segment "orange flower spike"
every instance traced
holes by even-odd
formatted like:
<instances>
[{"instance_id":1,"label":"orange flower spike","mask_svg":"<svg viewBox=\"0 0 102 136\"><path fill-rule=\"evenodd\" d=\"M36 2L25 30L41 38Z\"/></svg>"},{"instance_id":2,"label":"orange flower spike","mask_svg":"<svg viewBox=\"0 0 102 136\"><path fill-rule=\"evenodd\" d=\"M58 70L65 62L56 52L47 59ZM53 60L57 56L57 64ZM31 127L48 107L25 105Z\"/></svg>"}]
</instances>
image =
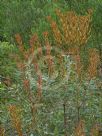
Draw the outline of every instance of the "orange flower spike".
<instances>
[{"instance_id":1,"label":"orange flower spike","mask_svg":"<svg viewBox=\"0 0 102 136\"><path fill-rule=\"evenodd\" d=\"M37 90L39 98L41 98L42 90L42 77L41 73L39 69L39 66L35 57L34 56L32 64L33 63L34 64L34 68L36 73L38 77L37 86L38 92Z\"/></svg>"},{"instance_id":2,"label":"orange flower spike","mask_svg":"<svg viewBox=\"0 0 102 136\"><path fill-rule=\"evenodd\" d=\"M75 131L75 136L85 136L85 125L83 120L81 120L77 126L77 127Z\"/></svg>"},{"instance_id":3,"label":"orange flower spike","mask_svg":"<svg viewBox=\"0 0 102 136\"><path fill-rule=\"evenodd\" d=\"M47 38L49 34L48 31L44 31L46 32L43 32L43 36L46 38Z\"/></svg>"},{"instance_id":4,"label":"orange flower spike","mask_svg":"<svg viewBox=\"0 0 102 136\"><path fill-rule=\"evenodd\" d=\"M25 52L24 55L24 59L27 61L30 55L29 52L29 50Z\"/></svg>"},{"instance_id":5,"label":"orange flower spike","mask_svg":"<svg viewBox=\"0 0 102 136\"><path fill-rule=\"evenodd\" d=\"M15 38L19 46L19 50L23 53L24 52L24 48L21 36L19 35L21 34L17 34L16 33Z\"/></svg>"},{"instance_id":6,"label":"orange flower spike","mask_svg":"<svg viewBox=\"0 0 102 136\"><path fill-rule=\"evenodd\" d=\"M60 44L62 43L62 37L59 29L58 28L58 27L55 21L54 20L51 24L52 32L53 30L54 37L57 43Z\"/></svg>"},{"instance_id":7,"label":"orange flower spike","mask_svg":"<svg viewBox=\"0 0 102 136\"><path fill-rule=\"evenodd\" d=\"M76 55L78 52L78 48L77 47L73 47L68 49L68 54L71 55Z\"/></svg>"},{"instance_id":8,"label":"orange flower spike","mask_svg":"<svg viewBox=\"0 0 102 136\"><path fill-rule=\"evenodd\" d=\"M91 136L101 136L99 134L99 130L100 128L96 123L91 130L90 135Z\"/></svg>"},{"instance_id":9,"label":"orange flower spike","mask_svg":"<svg viewBox=\"0 0 102 136\"><path fill-rule=\"evenodd\" d=\"M38 48L38 52L39 58L41 57L43 53L42 52L42 47L40 42L38 38L36 43Z\"/></svg>"},{"instance_id":10,"label":"orange flower spike","mask_svg":"<svg viewBox=\"0 0 102 136\"><path fill-rule=\"evenodd\" d=\"M45 40L46 50L46 54L49 58L51 52L51 48L48 37L48 33L46 32L43 33Z\"/></svg>"},{"instance_id":11,"label":"orange flower spike","mask_svg":"<svg viewBox=\"0 0 102 136\"><path fill-rule=\"evenodd\" d=\"M0 136L5 136L5 129L4 128L0 126Z\"/></svg>"},{"instance_id":12,"label":"orange flower spike","mask_svg":"<svg viewBox=\"0 0 102 136\"><path fill-rule=\"evenodd\" d=\"M34 53L34 45L38 47L35 47L38 49L38 53L40 58L42 54L42 48L40 42L38 38L38 36L39 35L35 34L31 37L30 42L31 47L30 52L33 53Z\"/></svg>"},{"instance_id":13,"label":"orange flower spike","mask_svg":"<svg viewBox=\"0 0 102 136\"><path fill-rule=\"evenodd\" d=\"M30 55L34 53L35 50L33 45L32 47L30 47L28 52L29 52Z\"/></svg>"},{"instance_id":14,"label":"orange flower spike","mask_svg":"<svg viewBox=\"0 0 102 136\"><path fill-rule=\"evenodd\" d=\"M38 72L39 71L39 67L37 62L34 63L35 71Z\"/></svg>"},{"instance_id":15,"label":"orange flower spike","mask_svg":"<svg viewBox=\"0 0 102 136\"><path fill-rule=\"evenodd\" d=\"M81 59L79 54L78 53L74 55L74 59L76 63L76 71L79 77L81 75L82 69L83 67L81 63Z\"/></svg>"},{"instance_id":16,"label":"orange flower spike","mask_svg":"<svg viewBox=\"0 0 102 136\"><path fill-rule=\"evenodd\" d=\"M49 55L50 55L51 49L48 37L49 33L46 31L42 33L44 34L43 35L45 39L46 50L46 54Z\"/></svg>"},{"instance_id":17,"label":"orange flower spike","mask_svg":"<svg viewBox=\"0 0 102 136\"><path fill-rule=\"evenodd\" d=\"M32 63L34 66L34 67L36 74L39 70L39 66L35 57L34 55L33 58Z\"/></svg>"},{"instance_id":18,"label":"orange flower spike","mask_svg":"<svg viewBox=\"0 0 102 136\"><path fill-rule=\"evenodd\" d=\"M51 16L48 16L46 17L49 22L53 21L52 20Z\"/></svg>"},{"instance_id":19,"label":"orange flower spike","mask_svg":"<svg viewBox=\"0 0 102 136\"><path fill-rule=\"evenodd\" d=\"M35 34L31 37L30 42L30 46L33 47L35 42L39 39L38 38L37 34Z\"/></svg>"},{"instance_id":20,"label":"orange flower spike","mask_svg":"<svg viewBox=\"0 0 102 136\"><path fill-rule=\"evenodd\" d=\"M11 57L14 58L16 62L19 62L20 60L20 56L17 54L15 54Z\"/></svg>"},{"instance_id":21,"label":"orange flower spike","mask_svg":"<svg viewBox=\"0 0 102 136\"><path fill-rule=\"evenodd\" d=\"M90 66L89 64L88 71L90 78L94 78L97 74L97 67L100 61L99 53L98 52L95 48L91 49L89 51L89 58L90 56L89 60Z\"/></svg>"},{"instance_id":22,"label":"orange flower spike","mask_svg":"<svg viewBox=\"0 0 102 136\"><path fill-rule=\"evenodd\" d=\"M19 111L15 105L11 105L8 107L8 111L9 110L12 123L17 132L19 136L23 136L21 124L22 124L21 121L19 114Z\"/></svg>"},{"instance_id":23,"label":"orange flower spike","mask_svg":"<svg viewBox=\"0 0 102 136\"><path fill-rule=\"evenodd\" d=\"M58 9L55 10L57 16L60 17L60 20L62 24L64 23L62 23L64 18L64 14Z\"/></svg>"},{"instance_id":24,"label":"orange flower spike","mask_svg":"<svg viewBox=\"0 0 102 136\"><path fill-rule=\"evenodd\" d=\"M20 35L21 34L15 34L15 38L18 44L21 45L22 45L22 39Z\"/></svg>"},{"instance_id":25,"label":"orange flower spike","mask_svg":"<svg viewBox=\"0 0 102 136\"><path fill-rule=\"evenodd\" d=\"M62 29L64 36L64 40L66 44L81 46L79 45L85 45L88 40L90 32L90 29L89 25L90 27L91 17L91 13L90 13L86 16L78 16L75 12L71 11L69 13L69 11L65 13L61 13L61 11L60 10L56 10L56 13L60 19L60 21L62 25Z\"/></svg>"},{"instance_id":26,"label":"orange flower spike","mask_svg":"<svg viewBox=\"0 0 102 136\"><path fill-rule=\"evenodd\" d=\"M48 16L47 19L50 23L50 25L52 29L54 36L55 39L57 43L61 44L62 43L61 39L61 35L60 30L59 30L57 25L55 21L52 20L51 16Z\"/></svg>"},{"instance_id":27,"label":"orange flower spike","mask_svg":"<svg viewBox=\"0 0 102 136\"><path fill-rule=\"evenodd\" d=\"M60 19L60 21L62 25L62 29L64 36L64 40L66 43L67 39L67 36L68 38L67 33L67 20L64 14L62 13L61 12L61 11L57 9L56 12L57 15ZM61 37L62 37L62 36L61 35Z\"/></svg>"},{"instance_id":28,"label":"orange flower spike","mask_svg":"<svg viewBox=\"0 0 102 136\"><path fill-rule=\"evenodd\" d=\"M21 63L17 63L18 70L19 69L22 71L26 70L25 69L25 64Z\"/></svg>"},{"instance_id":29,"label":"orange flower spike","mask_svg":"<svg viewBox=\"0 0 102 136\"><path fill-rule=\"evenodd\" d=\"M23 82L24 87L26 90L30 90L30 83L28 79L25 79Z\"/></svg>"},{"instance_id":30,"label":"orange flower spike","mask_svg":"<svg viewBox=\"0 0 102 136\"><path fill-rule=\"evenodd\" d=\"M41 73L39 69L39 66L35 58L34 57L33 62L35 70L36 73L38 77L37 86L38 90L38 94L39 98L41 98L42 90L42 77Z\"/></svg>"},{"instance_id":31,"label":"orange flower spike","mask_svg":"<svg viewBox=\"0 0 102 136\"><path fill-rule=\"evenodd\" d=\"M61 13L60 9L56 9L55 11L58 16L62 15L61 14Z\"/></svg>"}]
</instances>

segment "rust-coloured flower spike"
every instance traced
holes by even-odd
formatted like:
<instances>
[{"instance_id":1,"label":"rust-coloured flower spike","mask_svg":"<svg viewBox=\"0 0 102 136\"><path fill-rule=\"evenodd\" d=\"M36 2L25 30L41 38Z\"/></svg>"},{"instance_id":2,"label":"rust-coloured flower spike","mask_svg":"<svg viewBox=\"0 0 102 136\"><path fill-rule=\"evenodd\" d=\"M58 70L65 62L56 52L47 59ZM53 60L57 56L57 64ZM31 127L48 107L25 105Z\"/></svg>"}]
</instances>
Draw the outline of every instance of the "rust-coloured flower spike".
<instances>
[{"instance_id":1,"label":"rust-coloured flower spike","mask_svg":"<svg viewBox=\"0 0 102 136\"><path fill-rule=\"evenodd\" d=\"M41 72L39 68L39 66L35 57L36 56L32 56L34 57L32 62L34 66L35 70L36 73L38 78L37 83L37 87L38 91L37 89L37 94L39 98L39 101L42 95L42 76Z\"/></svg>"},{"instance_id":2,"label":"rust-coloured flower spike","mask_svg":"<svg viewBox=\"0 0 102 136\"><path fill-rule=\"evenodd\" d=\"M82 67L81 59L79 54L75 54L77 55L74 55L74 59L76 64L76 71L79 77L81 76L83 65Z\"/></svg>"},{"instance_id":3,"label":"rust-coloured flower spike","mask_svg":"<svg viewBox=\"0 0 102 136\"><path fill-rule=\"evenodd\" d=\"M42 76L39 66L37 62L37 60L35 56L33 56L33 60L32 63L34 66L34 68L38 78L37 83L37 87L38 91L37 89L37 94L39 99L39 101L42 95Z\"/></svg>"},{"instance_id":4,"label":"rust-coloured flower spike","mask_svg":"<svg viewBox=\"0 0 102 136\"><path fill-rule=\"evenodd\" d=\"M22 62L17 62L17 68L23 72L25 69L25 64L21 63Z\"/></svg>"},{"instance_id":5,"label":"rust-coloured flower spike","mask_svg":"<svg viewBox=\"0 0 102 136\"><path fill-rule=\"evenodd\" d=\"M22 39L20 35L21 34L15 34L15 38L18 44L21 45L22 45Z\"/></svg>"},{"instance_id":6,"label":"rust-coloured flower spike","mask_svg":"<svg viewBox=\"0 0 102 136\"><path fill-rule=\"evenodd\" d=\"M19 113L21 111L15 106L17 105L10 105L8 108L10 115L13 127L15 128L19 136L23 136L23 134L21 124L22 124L21 121Z\"/></svg>"},{"instance_id":7,"label":"rust-coloured flower spike","mask_svg":"<svg viewBox=\"0 0 102 136\"><path fill-rule=\"evenodd\" d=\"M33 46L37 46L36 47L38 51L38 57L40 58L42 54L42 48L40 42L38 38L38 36L39 35L35 34L31 37L30 41L31 49L30 48L30 53L33 54L34 53L34 49L35 47ZM33 61L32 62L34 65L35 70L38 77L37 85L38 91L39 96L41 96L41 87L38 87L41 86L41 84L39 85L39 77L41 77L41 72L39 72L39 65L38 65L36 56L33 56ZM42 81L42 78L41 79ZM40 89L39 90L39 88L40 88Z\"/></svg>"},{"instance_id":8,"label":"rust-coloured flower spike","mask_svg":"<svg viewBox=\"0 0 102 136\"><path fill-rule=\"evenodd\" d=\"M47 18L48 22L49 21L53 34L57 44L60 45L58 44L62 44L62 38L61 33L56 22L52 20L52 19L49 15Z\"/></svg>"},{"instance_id":9,"label":"rust-coloured flower spike","mask_svg":"<svg viewBox=\"0 0 102 136\"><path fill-rule=\"evenodd\" d=\"M54 61L53 63L53 58L51 54L51 47L48 37L48 32L44 32L43 35L45 40L46 50L46 55L48 66L48 72L49 76L52 74L53 70L53 65Z\"/></svg>"},{"instance_id":10,"label":"rust-coloured flower spike","mask_svg":"<svg viewBox=\"0 0 102 136\"><path fill-rule=\"evenodd\" d=\"M32 116L32 124L34 128L34 126L36 121L35 117L36 111L38 109L36 109L33 97L32 91L30 89L30 83L28 79L25 79L23 82L24 87L26 90L27 96L28 94L28 99L30 103L30 107Z\"/></svg>"},{"instance_id":11,"label":"rust-coloured flower spike","mask_svg":"<svg viewBox=\"0 0 102 136\"><path fill-rule=\"evenodd\" d=\"M0 128L0 136L5 136L5 130L1 125Z\"/></svg>"},{"instance_id":12,"label":"rust-coloured flower spike","mask_svg":"<svg viewBox=\"0 0 102 136\"><path fill-rule=\"evenodd\" d=\"M15 38L19 46L19 49L21 53L24 53L24 48L21 36L19 35L21 34L17 34L16 33Z\"/></svg>"},{"instance_id":13,"label":"rust-coloured flower spike","mask_svg":"<svg viewBox=\"0 0 102 136\"><path fill-rule=\"evenodd\" d=\"M30 83L28 79L26 79L23 81L23 85L26 90L30 90Z\"/></svg>"},{"instance_id":14,"label":"rust-coloured flower spike","mask_svg":"<svg viewBox=\"0 0 102 136\"><path fill-rule=\"evenodd\" d=\"M90 133L90 136L99 136L99 126L97 124L93 126Z\"/></svg>"},{"instance_id":15,"label":"rust-coloured flower spike","mask_svg":"<svg viewBox=\"0 0 102 136\"><path fill-rule=\"evenodd\" d=\"M34 101L33 100L33 95L31 90L30 89L30 81L27 79L25 78L24 80L25 74L23 77L23 86L28 96L29 101L33 106ZM31 108L31 110L32 110L32 109Z\"/></svg>"},{"instance_id":16,"label":"rust-coloured flower spike","mask_svg":"<svg viewBox=\"0 0 102 136\"><path fill-rule=\"evenodd\" d=\"M13 54L12 56L13 60L14 58L16 62L19 62L20 60L20 56L17 54Z\"/></svg>"},{"instance_id":17,"label":"rust-coloured flower spike","mask_svg":"<svg viewBox=\"0 0 102 136\"><path fill-rule=\"evenodd\" d=\"M98 49L93 48L91 49L89 49L89 65L88 70L89 76L91 79L95 77L96 75L97 77L97 68L99 64L100 60L99 54L97 50Z\"/></svg>"},{"instance_id":18,"label":"rust-coloured flower spike","mask_svg":"<svg viewBox=\"0 0 102 136\"><path fill-rule=\"evenodd\" d=\"M79 46L81 45L85 45L89 37L90 32L90 28L91 16L92 16L91 11L87 13L89 14L85 16L81 16L77 15L74 11L69 11L65 13L62 13L58 8L56 11L57 16L60 18L60 22L62 26L62 31L64 36L63 37L65 43L69 45L75 45Z\"/></svg>"},{"instance_id":19,"label":"rust-coloured flower spike","mask_svg":"<svg viewBox=\"0 0 102 136\"><path fill-rule=\"evenodd\" d=\"M30 56L30 53L28 49L27 51L24 52L24 57L25 61L29 61L28 60Z\"/></svg>"},{"instance_id":20,"label":"rust-coloured flower spike","mask_svg":"<svg viewBox=\"0 0 102 136\"><path fill-rule=\"evenodd\" d=\"M67 72L66 67L65 69L64 58L65 53L62 51L61 50L60 54L57 54L58 64L60 65L59 70L59 74L61 78L64 78L66 76Z\"/></svg>"},{"instance_id":21,"label":"rust-coloured flower spike","mask_svg":"<svg viewBox=\"0 0 102 136\"><path fill-rule=\"evenodd\" d=\"M40 42L37 34L35 34L31 37L30 41L30 45L31 47L30 52L33 53L34 53L34 49L35 47L38 51L39 58L40 58L42 54L42 50L41 43Z\"/></svg>"},{"instance_id":22,"label":"rust-coloured flower spike","mask_svg":"<svg viewBox=\"0 0 102 136\"><path fill-rule=\"evenodd\" d=\"M68 48L68 54L71 55L72 55L72 56L77 54L79 49L78 47L70 47L72 48Z\"/></svg>"},{"instance_id":23,"label":"rust-coloured flower spike","mask_svg":"<svg viewBox=\"0 0 102 136\"><path fill-rule=\"evenodd\" d=\"M47 38L49 34L48 31L44 31L46 32L43 32L43 36L46 38Z\"/></svg>"},{"instance_id":24,"label":"rust-coloured flower spike","mask_svg":"<svg viewBox=\"0 0 102 136\"><path fill-rule=\"evenodd\" d=\"M31 47L35 45L34 44L38 39L38 38L37 34L35 34L31 37L30 41L30 45Z\"/></svg>"},{"instance_id":25,"label":"rust-coloured flower spike","mask_svg":"<svg viewBox=\"0 0 102 136\"><path fill-rule=\"evenodd\" d=\"M85 121L81 120L75 130L75 136L85 136L85 129L84 122Z\"/></svg>"},{"instance_id":26,"label":"rust-coloured flower spike","mask_svg":"<svg viewBox=\"0 0 102 136\"><path fill-rule=\"evenodd\" d=\"M45 39L46 50L46 54L49 58L49 56L51 52L51 48L48 37L48 32L44 32L43 35Z\"/></svg>"},{"instance_id":27,"label":"rust-coloured flower spike","mask_svg":"<svg viewBox=\"0 0 102 136\"><path fill-rule=\"evenodd\" d=\"M42 55L42 47L40 42L39 39L38 39L36 43L38 51L38 57L40 58Z\"/></svg>"},{"instance_id":28,"label":"rust-coloured flower spike","mask_svg":"<svg viewBox=\"0 0 102 136\"><path fill-rule=\"evenodd\" d=\"M53 21L52 20L51 16L48 16L46 17L49 22ZM44 31L44 33L45 33L45 32Z\"/></svg>"}]
</instances>

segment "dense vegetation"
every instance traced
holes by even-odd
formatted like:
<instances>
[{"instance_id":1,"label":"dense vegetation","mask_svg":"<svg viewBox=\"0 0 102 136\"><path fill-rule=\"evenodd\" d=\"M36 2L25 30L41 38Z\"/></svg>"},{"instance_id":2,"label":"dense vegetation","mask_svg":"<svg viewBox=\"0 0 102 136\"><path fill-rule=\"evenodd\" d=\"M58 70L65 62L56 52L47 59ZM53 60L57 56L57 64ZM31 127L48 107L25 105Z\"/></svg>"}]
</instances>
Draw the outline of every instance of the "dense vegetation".
<instances>
[{"instance_id":1,"label":"dense vegetation","mask_svg":"<svg viewBox=\"0 0 102 136\"><path fill-rule=\"evenodd\" d=\"M102 136L102 60L102 0L0 0L0 98L1 96L0 105L0 136L71 136Z\"/></svg>"}]
</instances>

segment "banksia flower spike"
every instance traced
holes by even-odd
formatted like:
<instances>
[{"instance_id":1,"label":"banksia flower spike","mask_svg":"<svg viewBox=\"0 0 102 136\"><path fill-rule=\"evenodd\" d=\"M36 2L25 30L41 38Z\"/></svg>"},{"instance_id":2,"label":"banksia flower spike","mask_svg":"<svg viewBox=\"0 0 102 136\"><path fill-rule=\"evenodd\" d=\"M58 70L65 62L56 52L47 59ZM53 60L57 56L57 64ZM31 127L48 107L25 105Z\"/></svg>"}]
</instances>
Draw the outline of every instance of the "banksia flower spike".
<instances>
[{"instance_id":1,"label":"banksia flower spike","mask_svg":"<svg viewBox=\"0 0 102 136\"><path fill-rule=\"evenodd\" d=\"M100 136L99 133L99 128L97 124L95 125L94 126L91 130L90 135L91 136Z\"/></svg>"},{"instance_id":2,"label":"banksia flower spike","mask_svg":"<svg viewBox=\"0 0 102 136\"><path fill-rule=\"evenodd\" d=\"M31 90L30 89L30 81L27 79L26 78L23 82L24 89L25 89L28 96L28 99L30 103L30 108L32 116L32 123L31 124L32 128L35 128L36 124L36 117L35 119L37 108L35 107L35 103L33 98L33 94Z\"/></svg>"},{"instance_id":3,"label":"banksia flower spike","mask_svg":"<svg viewBox=\"0 0 102 136\"><path fill-rule=\"evenodd\" d=\"M38 88L37 93L37 94L39 97L40 99L42 95L42 75L40 70L39 65L37 62L36 58L34 56L33 61L34 62L32 62L34 66L35 70L36 73L38 78L37 83L37 90Z\"/></svg>"},{"instance_id":4,"label":"banksia flower spike","mask_svg":"<svg viewBox=\"0 0 102 136\"><path fill-rule=\"evenodd\" d=\"M24 87L26 90L30 90L30 84L28 79L25 79L23 82Z\"/></svg>"},{"instance_id":5,"label":"banksia flower spike","mask_svg":"<svg viewBox=\"0 0 102 136\"><path fill-rule=\"evenodd\" d=\"M22 45L22 39L20 35L21 34L16 34L15 37L16 40L19 45Z\"/></svg>"},{"instance_id":6,"label":"banksia flower spike","mask_svg":"<svg viewBox=\"0 0 102 136\"><path fill-rule=\"evenodd\" d=\"M0 128L0 136L5 136L5 130L1 125Z\"/></svg>"},{"instance_id":7,"label":"banksia flower spike","mask_svg":"<svg viewBox=\"0 0 102 136\"><path fill-rule=\"evenodd\" d=\"M91 78L95 78L93 77L97 76L97 68L99 64L100 60L99 54L97 50L94 48L90 49L89 50L89 64L88 71L90 79Z\"/></svg>"},{"instance_id":8,"label":"banksia flower spike","mask_svg":"<svg viewBox=\"0 0 102 136\"><path fill-rule=\"evenodd\" d=\"M67 14L70 13L73 14L73 12L68 12L68 13L61 13L61 11L57 9L56 11L57 16L60 18L60 21L62 26L63 35L64 35L64 42L65 42L65 44L71 43L71 41L74 41L72 40L71 35L73 34L71 32L73 32L71 31L72 28L70 27L70 20L69 19L70 18L70 14ZM68 17L69 17L69 18ZM74 36L74 35L73 36Z\"/></svg>"},{"instance_id":9,"label":"banksia flower spike","mask_svg":"<svg viewBox=\"0 0 102 136\"><path fill-rule=\"evenodd\" d=\"M72 48L68 48L68 54L74 56L75 54L76 56L79 51L79 48L77 47L70 47Z\"/></svg>"},{"instance_id":10,"label":"banksia flower spike","mask_svg":"<svg viewBox=\"0 0 102 136\"><path fill-rule=\"evenodd\" d=\"M79 27L80 25L79 30L79 41L80 45L82 45L86 43L87 43L88 40L90 36L91 26L90 28L91 19L91 15L89 14L86 16L79 16Z\"/></svg>"},{"instance_id":11,"label":"banksia flower spike","mask_svg":"<svg viewBox=\"0 0 102 136\"><path fill-rule=\"evenodd\" d=\"M48 32L44 32L43 34L45 41L46 51L46 55L48 55L48 58L51 53L51 48L48 37Z\"/></svg>"},{"instance_id":12,"label":"banksia flower spike","mask_svg":"<svg viewBox=\"0 0 102 136\"><path fill-rule=\"evenodd\" d=\"M42 47L38 37L37 36L37 40L36 43L38 52L39 58L42 56Z\"/></svg>"},{"instance_id":13,"label":"banksia flower spike","mask_svg":"<svg viewBox=\"0 0 102 136\"><path fill-rule=\"evenodd\" d=\"M65 13L61 13L61 11L57 9L56 12L57 16L61 19L60 20L62 27L62 29L64 37L64 41L66 44L73 45L78 45L76 46L84 45L87 41L89 37L90 31L91 14L90 11L87 16L81 16L77 15L74 11L69 11Z\"/></svg>"},{"instance_id":14,"label":"banksia flower spike","mask_svg":"<svg viewBox=\"0 0 102 136\"><path fill-rule=\"evenodd\" d=\"M39 97L39 101L42 95L42 76L39 66L39 64L38 64L36 59L34 55L33 62L31 63L33 63L35 71L37 75L37 96Z\"/></svg>"},{"instance_id":15,"label":"banksia flower spike","mask_svg":"<svg viewBox=\"0 0 102 136\"><path fill-rule=\"evenodd\" d=\"M38 36L39 35L35 34L31 37L30 41L31 51L31 53L34 53L34 49L37 49L38 50L38 54L40 58L42 54L42 48L40 42L38 38Z\"/></svg>"},{"instance_id":16,"label":"banksia flower spike","mask_svg":"<svg viewBox=\"0 0 102 136\"><path fill-rule=\"evenodd\" d=\"M36 42L38 38L37 34L35 34L31 37L30 42L30 46L33 47L35 42L35 40Z\"/></svg>"},{"instance_id":17,"label":"banksia flower spike","mask_svg":"<svg viewBox=\"0 0 102 136\"><path fill-rule=\"evenodd\" d=\"M24 48L21 36L19 35L21 34L17 34L16 33L15 38L19 46L19 49L22 54L24 53Z\"/></svg>"},{"instance_id":18,"label":"banksia flower spike","mask_svg":"<svg viewBox=\"0 0 102 136\"><path fill-rule=\"evenodd\" d=\"M42 76L39 66L39 64L38 64L36 59L34 55L33 57L34 57L32 62L34 66L35 71L37 75L37 79L38 77L37 82L37 90L38 88L37 93L37 94L39 97L40 99L42 95Z\"/></svg>"},{"instance_id":19,"label":"banksia flower spike","mask_svg":"<svg viewBox=\"0 0 102 136\"><path fill-rule=\"evenodd\" d=\"M33 54L36 48L35 45L36 47L35 43L37 39L37 34L34 34L30 39L29 44L30 42L30 45L29 54Z\"/></svg>"},{"instance_id":20,"label":"banksia flower spike","mask_svg":"<svg viewBox=\"0 0 102 136\"><path fill-rule=\"evenodd\" d=\"M21 121L19 113L19 111L15 105L10 105L8 108L10 115L13 127L15 128L19 136L23 136L22 128L21 125Z\"/></svg>"},{"instance_id":21,"label":"banksia flower spike","mask_svg":"<svg viewBox=\"0 0 102 136\"><path fill-rule=\"evenodd\" d=\"M79 54L75 54L77 55L74 55L74 60L76 64L76 71L79 77L81 76L83 65L82 67L81 59Z\"/></svg>"},{"instance_id":22,"label":"banksia flower spike","mask_svg":"<svg viewBox=\"0 0 102 136\"><path fill-rule=\"evenodd\" d=\"M17 68L23 72L25 69L25 64L19 62L18 64L17 62Z\"/></svg>"},{"instance_id":23,"label":"banksia flower spike","mask_svg":"<svg viewBox=\"0 0 102 136\"><path fill-rule=\"evenodd\" d=\"M81 120L78 125L75 131L75 136L85 136L85 131L84 128L85 130L84 122L85 121Z\"/></svg>"},{"instance_id":24,"label":"banksia flower spike","mask_svg":"<svg viewBox=\"0 0 102 136\"><path fill-rule=\"evenodd\" d=\"M23 86L26 91L28 95L29 102L32 103L33 103L33 95L30 89L30 81L28 79L24 79L23 82Z\"/></svg>"},{"instance_id":25,"label":"banksia flower spike","mask_svg":"<svg viewBox=\"0 0 102 136\"><path fill-rule=\"evenodd\" d=\"M37 89L37 94L39 97L40 99L42 95L42 76L41 72L39 68L39 64L37 62L37 56L34 55L33 57L33 61L32 62L34 66L34 68L38 78L37 83L37 87L38 91ZM30 41L31 51L31 53L34 53L34 49L37 49L38 53L38 59L39 57L39 60L42 55L42 48L40 42L38 38L38 36L39 35L35 34L31 37Z\"/></svg>"},{"instance_id":26,"label":"banksia flower spike","mask_svg":"<svg viewBox=\"0 0 102 136\"><path fill-rule=\"evenodd\" d=\"M56 42L58 45L62 44L62 38L61 33L56 22L52 20L53 19L49 16L50 17L47 17L48 22L49 21L53 34L54 37Z\"/></svg>"}]
</instances>

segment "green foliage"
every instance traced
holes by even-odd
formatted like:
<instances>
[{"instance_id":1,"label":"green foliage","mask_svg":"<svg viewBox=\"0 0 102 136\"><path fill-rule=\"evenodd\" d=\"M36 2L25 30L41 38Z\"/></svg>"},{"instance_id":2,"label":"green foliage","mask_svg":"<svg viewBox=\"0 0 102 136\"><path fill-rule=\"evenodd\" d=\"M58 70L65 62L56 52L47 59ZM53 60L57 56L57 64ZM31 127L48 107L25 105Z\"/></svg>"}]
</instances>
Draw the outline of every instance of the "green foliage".
<instances>
[{"instance_id":1,"label":"green foliage","mask_svg":"<svg viewBox=\"0 0 102 136\"><path fill-rule=\"evenodd\" d=\"M12 75L14 71L15 67L15 62L13 58L12 60L12 52L13 54L16 50L15 45L11 44L10 44L7 42L0 42L0 75L1 75L5 77L9 76L7 77L13 77L13 75Z\"/></svg>"},{"instance_id":2,"label":"green foliage","mask_svg":"<svg viewBox=\"0 0 102 136\"><path fill-rule=\"evenodd\" d=\"M7 40L9 40L13 42L14 35L17 33L21 33L22 34L24 39L26 38L27 40L27 36L30 32L30 29L33 23L34 15L32 14L33 12L31 4L29 1L10 1L4 0L3 4L2 2L3 9L3 13L2 11L3 16L3 20L5 24L4 25L3 31L5 36L6 36Z\"/></svg>"}]
</instances>

